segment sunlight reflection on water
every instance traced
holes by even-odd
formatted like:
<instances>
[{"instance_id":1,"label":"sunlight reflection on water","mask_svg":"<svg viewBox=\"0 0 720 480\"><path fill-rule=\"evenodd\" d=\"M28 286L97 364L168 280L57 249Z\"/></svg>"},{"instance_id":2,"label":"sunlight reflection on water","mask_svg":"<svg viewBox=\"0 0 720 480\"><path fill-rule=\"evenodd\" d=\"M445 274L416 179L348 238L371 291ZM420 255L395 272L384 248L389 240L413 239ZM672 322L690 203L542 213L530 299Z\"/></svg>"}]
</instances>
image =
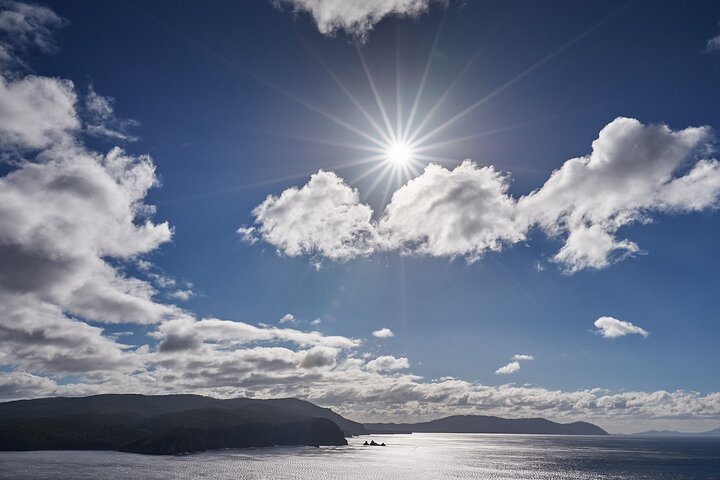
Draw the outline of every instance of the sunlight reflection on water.
<instances>
[{"instance_id":1,"label":"sunlight reflection on water","mask_svg":"<svg viewBox=\"0 0 720 480\"><path fill-rule=\"evenodd\" d=\"M416 479L558 480L569 479L583 480L676 479L696 480L720 479L720 439L659 439L628 437L585 437L454 434L415 434L411 435L378 435L372 437L379 442L384 441L389 447L365 447L361 445L367 437L351 438L349 447L281 447L266 449L229 450L177 457L158 457L107 452L0 452L0 479L50 479L67 478L90 479L124 478L129 479L194 479L198 478L231 479L405 480Z\"/></svg>"}]
</instances>

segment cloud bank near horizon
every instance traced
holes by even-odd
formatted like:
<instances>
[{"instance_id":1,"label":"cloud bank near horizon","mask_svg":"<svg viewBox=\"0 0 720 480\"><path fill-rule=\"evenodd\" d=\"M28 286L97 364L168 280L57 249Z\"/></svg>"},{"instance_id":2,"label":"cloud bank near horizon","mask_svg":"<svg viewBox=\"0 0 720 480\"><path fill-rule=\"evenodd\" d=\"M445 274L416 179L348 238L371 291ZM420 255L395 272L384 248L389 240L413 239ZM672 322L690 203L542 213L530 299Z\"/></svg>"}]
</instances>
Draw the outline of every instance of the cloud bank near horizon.
<instances>
[{"instance_id":1,"label":"cloud bank near horizon","mask_svg":"<svg viewBox=\"0 0 720 480\"><path fill-rule=\"evenodd\" d=\"M281 254L289 256L305 255L343 261L382 252L395 251L401 254L451 258L462 257L473 263L489 252L497 252L526 240L531 229L538 229L563 243L552 259L566 273L605 268L622 259L641 253L641 247L631 240L619 237L619 231L627 225L649 223L656 214L683 214L717 208L720 195L720 164L713 156L713 131L708 127L690 127L675 131L664 125L645 125L635 119L618 117L601 130L588 155L568 160L553 172L542 187L517 199L508 193L510 177L491 166L480 166L468 159L451 170L435 164L428 165L424 172L395 191L383 212L375 219L371 207L359 201L359 192L333 172L319 171L303 186L289 188L278 195L270 195L253 210L254 225L240 227L239 231L250 244L260 240L273 246Z\"/></svg>"}]
</instances>

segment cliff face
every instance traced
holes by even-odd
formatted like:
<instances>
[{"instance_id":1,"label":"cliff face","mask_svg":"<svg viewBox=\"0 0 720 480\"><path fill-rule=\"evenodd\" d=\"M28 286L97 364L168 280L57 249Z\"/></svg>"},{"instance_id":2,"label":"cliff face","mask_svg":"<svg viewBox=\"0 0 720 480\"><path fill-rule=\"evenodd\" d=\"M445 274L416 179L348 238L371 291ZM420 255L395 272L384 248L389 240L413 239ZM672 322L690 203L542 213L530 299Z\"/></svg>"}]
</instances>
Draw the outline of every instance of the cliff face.
<instances>
[{"instance_id":1,"label":"cliff face","mask_svg":"<svg viewBox=\"0 0 720 480\"><path fill-rule=\"evenodd\" d=\"M333 420L321 417L337 415L328 410L300 400L232 402L197 396L172 396L156 397L112 395L94 397L33 400L0 404L0 450L115 450L152 454L178 454L224 448L261 447L277 445L347 445L343 432ZM341 418L351 426L355 423Z\"/></svg>"},{"instance_id":2,"label":"cliff face","mask_svg":"<svg viewBox=\"0 0 720 480\"><path fill-rule=\"evenodd\" d=\"M197 428L180 428L142 438L121 446L118 450L126 452L160 455L166 455L199 452L210 450L230 448L265 447L280 445L305 445L309 446L330 445L347 445L346 439L334 423L326 419L313 419L284 423L275 425L264 423L238 425L229 427Z\"/></svg>"}]
</instances>

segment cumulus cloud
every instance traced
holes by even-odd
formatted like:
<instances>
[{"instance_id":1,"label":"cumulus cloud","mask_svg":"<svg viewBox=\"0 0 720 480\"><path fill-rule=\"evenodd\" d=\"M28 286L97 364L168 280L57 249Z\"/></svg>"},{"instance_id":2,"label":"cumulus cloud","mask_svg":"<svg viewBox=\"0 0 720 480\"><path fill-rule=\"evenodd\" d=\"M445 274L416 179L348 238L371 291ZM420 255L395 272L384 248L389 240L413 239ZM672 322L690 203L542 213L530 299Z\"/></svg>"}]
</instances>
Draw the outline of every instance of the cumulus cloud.
<instances>
[{"instance_id":1,"label":"cumulus cloud","mask_svg":"<svg viewBox=\"0 0 720 480\"><path fill-rule=\"evenodd\" d=\"M693 127L675 131L664 125L644 125L634 119L618 118L606 126L593 143L590 155L569 160L554 172L540 189L520 199L518 203L519 214L527 224L537 224L551 236L567 235L565 243L554 259L570 273L587 268L604 268L620 258L638 252L639 248L633 241L616 239L616 233L622 226L637 222L649 222L653 212L679 213L700 210L715 206L720 192L720 167L717 161L699 158L710 153L712 134L708 127Z\"/></svg>"},{"instance_id":2,"label":"cumulus cloud","mask_svg":"<svg viewBox=\"0 0 720 480\"><path fill-rule=\"evenodd\" d=\"M53 36L53 30L62 27L65 23L54 11L47 7L8 0L3 0L0 4L0 66L4 69L25 65L22 59L22 55L32 48L36 48L44 52L52 52L55 48Z\"/></svg>"},{"instance_id":3,"label":"cumulus cloud","mask_svg":"<svg viewBox=\"0 0 720 480\"><path fill-rule=\"evenodd\" d=\"M301 368L310 368L331 367L335 365L338 353L338 349L327 347L313 347L313 348L305 352L305 355L300 364Z\"/></svg>"},{"instance_id":4,"label":"cumulus cloud","mask_svg":"<svg viewBox=\"0 0 720 480\"><path fill-rule=\"evenodd\" d=\"M282 317L279 321L280 324L292 324L296 323L296 319L295 318L292 314L288 313Z\"/></svg>"},{"instance_id":5,"label":"cumulus cloud","mask_svg":"<svg viewBox=\"0 0 720 480\"><path fill-rule=\"evenodd\" d=\"M519 361L512 361L507 364L499 368L495 372L495 374L511 374L515 373L521 369Z\"/></svg>"},{"instance_id":6,"label":"cumulus cloud","mask_svg":"<svg viewBox=\"0 0 720 480\"><path fill-rule=\"evenodd\" d=\"M503 243L515 243L523 238L523 233L519 231L513 219L515 201L507 195L508 179L491 167L479 167L471 161L466 161L451 171L434 164L429 165L420 176L412 180L395 192L378 223L378 228L384 249L400 249L422 255L441 256L465 256L470 260L475 260L488 250L500 250Z\"/></svg>"},{"instance_id":7,"label":"cumulus cloud","mask_svg":"<svg viewBox=\"0 0 720 480\"><path fill-rule=\"evenodd\" d=\"M174 299L184 301L188 301L191 297L195 295L195 293L192 289L188 289L182 290L181 288L170 293L169 297Z\"/></svg>"},{"instance_id":8,"label":"cumulus cloud","mask_svg":"<svg viewBox=\"0 0 720 480\"><path fill-rule=\"evenodd\" d=\"M644 337L648 336L649 332L638 326L626 321L619 320L615 318L607 316L604 316L597 319L594 324L597 329L595 333L601 335L605 338L616 338L632 334L638 334Z\"/></svg>"},{"instance_id":9,"label":"cumulus cloud","mask_svg":"<svg viewBox=\"0 0 720 480\"><path fill-rule=\"evenodd\" d=\"M381 328L381 329L373 331L372 334L374 337L381 338L389 338L394 337L394 333L391 329L387 328Z\"/></svg>"},{"instance_id":10,"label":"cumulus cloud","mask_svg":"<svg viewBox=\"0 0 720 480\"><path fill-rule=\"evenodd\" d=\"M0 146L24 149L41 149L56 143L68 142L80 125L80 121L75 109L76 96L73 83L67 80L46 77L28 76L13 81L0 75Z\"/></svg>"},{"instance_id":11,"label":"cumulus cloud","mask_svg":"<svg viewBox=\"0 0 720 480\"><path fill-rule=\"evenodd\" d=\"M51 302L70 312L96 320L114 323L150 323L158 321L171 310L150 300L154 291L146 282L124 276L108 262L107 258L128 259L153 250L172 237L168 223L155 224L146 217L153 209L142 201L148 189L157 183L150 157L133 157L116 148L103 156L74 147L66 149L44 151L39 162L25 162L0 180L0 291L36 296L39 300Z\"/></svg>"},{"instance_id":12,"label":"cumulus cloud","mask_svg":"<svg viewBox=\"0 0 720 480\"><path fill-rule=\"evenodd\" d=\"M362 37L386 16L416 16L426 11L433 0L272 0L277 7L289 6L296 12L307 12L312 16L320 32L324 34L332 34L339 30L343 30L350 34Z\"/></svg>"},{"instance_id":13,"label":"cumulus cloud","mask_svg":"<svg viewBox=\"0 0 720 480\"><path fill-rule=\"evenodd\" d=\"M495 372L496 375L502 375L513 374L517 372L521 369L521 361L533 361L534 359L533 355L521 354L515 354L511 359L509 363L497 369Z\"/></svg>"},{"instance_id":14,"label":"cumulus cloud","mask_svg":"<svg viewBox=\"0 0 720 480\"><path fill-rule=\"evenodd\" d=\"M367 254L372 252L375 234L374 228L370 222L372 211L370 207L359 202L358 192L350 187L334 173L321 171L312 176L307 184L300 189L293 187L286 190L279 196L268 196L266 200L252 211L259 228L243 227L238 231L247 240L255 233L266 242L272 244L281 252L288 256L309 255L319 255L332 259L344 259Z\"/></svg>"},{"instance_id":15,"label":"cumulus cloud","mask_svg":"<svg viewBox=\"0 0 720 480\"><path fill-rule=\"evenodd\" d=\"M108 337L103 336L102 330L86 323L66 316L58 306L45 302L41 302L26 296L0 294L0 365L14 365L33 372L41 372L47 374L74 374L105 370L124 371L131 372L134 362L129 362L123 353L123 347Z\"/></svg>"},{"instance_id":16,"label":"cumulus cloud","mask_svg":"<svg viewBox=\"0 0 720 480\"><path fill-rule=\"evenodd\" d=\"M634 223L648 223L657 213L678 214L716 208L720 194L720 164L712 156L713 133L708 127L692 127L675 131L664 125L643 125L638 120L620 117L601 129L589 155L568 160L552 174L542 187L516 200L508 192L510 178L491 167L481 167L467 160L452 170L433 164L428 165L423 173L396 191L380 217L373 220L370 207L359 202L357 192L333 173L320 171L302 188L291 187L278 197L272 196L254 210L256 226L242 228L240 232L244 237L260 231L259 238L276 247L279 253L289 255L319 255L335 260L344 260L385 251L440 257L463 257L473 262L489 251L496 251L525 240L531 228L538 228L564 243L552 259L566 272L606 268L621 259L641 252L640 246L628 239L618 238L619 229Z\"/></svg>"},{"instance_id":17,"label":"cumulus cloud","mask_svg":"<svg viewBox=\"0 0 720 480\"><path fill-rule=\"evenodd\" d=\"M128 372L139 366L147 347L136 348L119 343L96 325L106 323L156 323L178 315L178 308L153 301L155 290L147 281L125 275L123 268L125 263L151 252L171 238L171 229L166 222L156 223L151 220L155 208L143 202L148 190L158 184L151 157L130 155L117 147L104 154L87 148L77 136L82 124L77 108L77 94L73 83L67 80L25 74L18 67L22 62L14 57L12 63L0 62L0 152L9 167L0 181L0 366L50 375L80 374L95 375L99 372ZM47 52L53 48L51 29L64 23L50 9L5 0L0 5L0 44L3 54L18 55L33 47Z\"/></svg>"},{"instance_id":18,"label":"cumulus cloud","mask_svg":"<svg viewBox=\"0 0 720 480\"><path fill-rule=\"evenodd\" d=\"M364 367L369 370L376 371L388 371L406 369L410 366L408 359L405 357L398 358L388 355L386 356L381 356L367 362Z\"/></svg>"}]
</instances>

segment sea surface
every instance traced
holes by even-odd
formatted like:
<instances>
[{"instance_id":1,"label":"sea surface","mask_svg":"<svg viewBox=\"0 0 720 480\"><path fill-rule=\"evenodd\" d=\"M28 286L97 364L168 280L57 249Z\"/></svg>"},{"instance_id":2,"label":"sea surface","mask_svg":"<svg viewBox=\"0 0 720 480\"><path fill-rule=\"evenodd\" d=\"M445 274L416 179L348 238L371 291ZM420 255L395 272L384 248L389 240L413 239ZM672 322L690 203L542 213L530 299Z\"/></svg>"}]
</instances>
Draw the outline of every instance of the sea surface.
<instances>
[{"instance_id":1,"label":"sea surface","mask_svg":"<svg viewBox=\"0 0 720 480\"><path fill-rule=\"evenodd\" d=\"M410 435L376 435L351 438L347 447L284 447L228 450L183 456L161 457L111 452L77 451L0 452L0 479L235 479L386 480L450 479L516 479L520 480L549 479L584 479L642 480L646 479L703 480L720 479L720 439L550 436L531 435L439 434L414 434ZM372 439L386 443L388 447L363 447L362 442Z\"/></svg>"}]
</instances>

